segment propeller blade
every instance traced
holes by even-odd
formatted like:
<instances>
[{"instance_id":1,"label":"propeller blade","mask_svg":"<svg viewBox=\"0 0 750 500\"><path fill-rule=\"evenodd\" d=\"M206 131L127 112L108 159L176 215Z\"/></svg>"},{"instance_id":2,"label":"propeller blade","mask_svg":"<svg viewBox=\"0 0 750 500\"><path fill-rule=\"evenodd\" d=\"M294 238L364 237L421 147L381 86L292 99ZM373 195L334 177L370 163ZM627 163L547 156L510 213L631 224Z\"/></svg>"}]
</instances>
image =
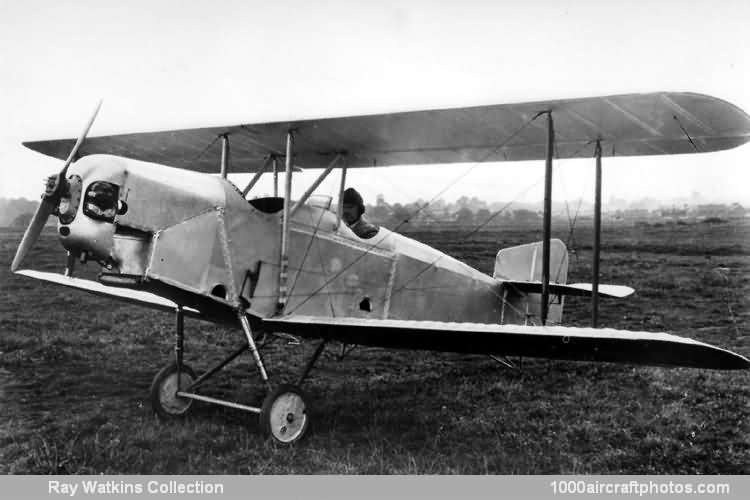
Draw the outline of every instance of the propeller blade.
<instances>
[{"instance_id":1,"label":"propeller blade","mask_svg":"<svg viewBox=\"0 0 750 500\"><path fill-rule=\"evenodd\" d=\"M62 169L58 175L58 179L57 186L53 194L44 196L24 234L13 261L11 265L11 271L14 272L18 269L29 252L36 242L44 227L50 215L54 212L55 208L59 203L60 195L66 182L66 177L67 169L73 161L79 149L86 137L102 105L102 100L100 100L70 153Z\"/></svg>"},{"instance_id":2,"label":"propeller blade","mask_svg":"<svg viewBox=\"0 0 750 500\"><path fill-rule=\"evenodd\" d=\"M48 218L54 211L56 204L51 200L45 197L42 200L25 232L22 240L18 248L11 266L11 271L14 272L18 269L29 251L33 246L38 238L46 223Z\"/></svg>"},{"instance_id":3,"label":"propeller blade","mask_svg":"<svg viewBox=\"0 0 750 500\"><path fill-rule=\"evenodd\" d=\"M88 121L82 133L78 138L78 139L70 153L62 170L61 171L58 186L59 190L65 180L65 175L69 166L73 161L79 149L86 137L102 105L102 100L99 100L95 109Z\"/></svg>"}]
</instances>

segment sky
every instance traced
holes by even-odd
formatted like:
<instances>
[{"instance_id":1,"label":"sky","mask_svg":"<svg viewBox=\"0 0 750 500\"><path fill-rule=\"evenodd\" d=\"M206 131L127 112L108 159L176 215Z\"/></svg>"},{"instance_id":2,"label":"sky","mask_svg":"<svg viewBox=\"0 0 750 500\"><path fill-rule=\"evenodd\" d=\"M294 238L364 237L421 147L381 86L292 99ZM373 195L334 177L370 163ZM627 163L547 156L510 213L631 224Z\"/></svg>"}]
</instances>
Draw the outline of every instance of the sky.
<instances>
[{"instance_id":1,"label":"sky","mask_svg":"<svg viewBox=\"0 0 750 500\"><path fill-rule=\"evenodd\" d=\"M0 1L0 197L39 198L44 176L59 171L63 163L23 148L21 141L77 137L99 98L105 101L90 135L96 135L308 118L659 91L690 91L720 97L750 112L750 28L750 3L746 0L701 1L680 0L609 2L583 0L343 1L87 1ZM346 179L372 203L379 192L391 203L474 196L490 201L535 201L543 199L543 162L352 169ZM700 192L706 199L750 204L750 143L733 150L711 154L608 159L604 161L603 198L637 199L647 197L668 200ZM594 200L593 160L569 160L555 162L553 198ZM299 194L318 174L314 171L295 176L295 194ZM335 174L318 189L322 193L336 193L338 178ZM270 177L259 184L256 193L271 193Z\"/></svg>"}]
</instances>

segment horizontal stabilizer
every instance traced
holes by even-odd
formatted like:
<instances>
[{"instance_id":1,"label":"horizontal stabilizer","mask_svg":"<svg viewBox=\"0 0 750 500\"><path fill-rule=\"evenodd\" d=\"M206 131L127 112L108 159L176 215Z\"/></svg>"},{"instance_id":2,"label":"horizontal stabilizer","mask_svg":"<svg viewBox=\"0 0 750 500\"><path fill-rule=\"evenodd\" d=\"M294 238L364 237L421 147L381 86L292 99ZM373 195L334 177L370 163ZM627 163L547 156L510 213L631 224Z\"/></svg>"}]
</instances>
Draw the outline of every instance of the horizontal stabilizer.
<instances>
[{"instance_id":1,"label":"horizontal stabilizer","mask_svg":"<svg viewBox=\"0 0 750 500\"><path fill-rule=\"evenodd\" d=\"M306 337L331 339L347 343L392 348L399 348L482 354L513 355L568 360L629 363L662 366L678 366L715 369L750 369L750 360L736 353L694 340L665 333L640 332L619 330L553 326L535 327L531 326L378 319L302 316L292 315L263 321L263 328L268 331L279 331Z\"/></svg>"},{"instance_id":2,"label":"horizontal stabilizer","mask_svg":"<svg viewBox=\"0 0 750 500\"><path fill-rule=\"evenodd\" d=\"M593 285L589 283L582 283L566 284L550 283L550 293L559 295L592 296ZM526 281L500 280L502 284L512 290L516 290L523 293L542 293L542 283L537 281ZM627 286L617 285L604 285L600 284L598 287L598 294L600 297L617 298L623 298L633 294L635 290Z\"/></svg>"},{"instance_id":3,"label":"horizontal stabilizer","mask_svg":"<svg viewBox=\"0 0 750 500\"><path fill-rule=\"evenodd\" d=\"M170 312L174 312L177 306L175 302L151 293L131 289L110 287L94 281L72 277L65 276L61 274L31 270L17 270L17 274L88 292L97 295L113 298L124 302ZM199 311L186 307L183 309L187 316L200 317Z\"/></svg>"}]
</instances>

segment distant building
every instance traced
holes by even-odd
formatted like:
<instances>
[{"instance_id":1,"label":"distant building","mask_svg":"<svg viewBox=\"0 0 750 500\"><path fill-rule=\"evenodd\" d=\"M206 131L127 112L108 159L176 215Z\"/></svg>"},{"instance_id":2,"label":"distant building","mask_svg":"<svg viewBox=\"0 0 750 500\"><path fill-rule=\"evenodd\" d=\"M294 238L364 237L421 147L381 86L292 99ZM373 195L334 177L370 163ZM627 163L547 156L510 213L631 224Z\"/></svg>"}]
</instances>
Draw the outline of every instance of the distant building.
<instances>
[{"instance_id":1,"label":"distant building","mask_svg":"<svg viewBox=\"0 0 750 500\"><path fill-rule=\"evenodd\" d=\"M718 217L723 218L728 216L728 206L721 204L702 204L697 206L694 210L694 215L699 219L704 219L710 217Z\"/></svg>"},{"instance_id":2,"label":"distant building","mask_svg":"<svg viewBox=\"0 0 750 500\"><path fill-rule=\"evenodd\" d=\"M661 208L660 213L661 217L666 219L677 220L686 218L688 215L688 207L684 206L683 208L678 208L674 207L668 208Z\"/></svg>"},{"instance_id":3,"label":"distant building","mask_svg":"<svg viewBox=\"0 0 750 500\"><path fill-rule=\"evenodd\" d=\"M634 222L639 221L647 221L650 217L650 213L648 209L642 208L631 208L622 211L622 216L625 220Z\"/></svg>"}]
</instances>

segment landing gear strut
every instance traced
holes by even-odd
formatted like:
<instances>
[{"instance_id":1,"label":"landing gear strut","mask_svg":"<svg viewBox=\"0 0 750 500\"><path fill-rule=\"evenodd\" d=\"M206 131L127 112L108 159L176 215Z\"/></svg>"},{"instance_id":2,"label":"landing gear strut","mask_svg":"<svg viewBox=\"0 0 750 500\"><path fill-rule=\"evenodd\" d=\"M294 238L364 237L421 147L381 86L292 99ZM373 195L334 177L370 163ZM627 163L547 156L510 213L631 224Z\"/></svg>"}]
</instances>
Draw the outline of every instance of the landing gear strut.
<instances>
[{"instance_id":1,"label":"landing gear strut","mask_svg":"<svg viewBox=\"0 0 750 500\"><path fill-rule=\"evenodd\" d=\"M172 418L184 416L189 410L194 399L258 414L260 429L278 443L289 445L297 442L303 438L310 424L309 407L306 396L300 387L320 356L325 346L325 341L321 341L300 375L296 384L281 384L273 390L259 350L254 339L250 324L244 313L237 314L247 343L197 378L193 369L183 363L184 337L184 315L182 307L178 306L176 316L175 360L159 371L152 382L150 398L153 410L161 418ZM197 394L196 390L203 382L222 369L246 350L250 350L261 377L268 391L261 407L250 406Z\"/></svg>"}]
</instances>

